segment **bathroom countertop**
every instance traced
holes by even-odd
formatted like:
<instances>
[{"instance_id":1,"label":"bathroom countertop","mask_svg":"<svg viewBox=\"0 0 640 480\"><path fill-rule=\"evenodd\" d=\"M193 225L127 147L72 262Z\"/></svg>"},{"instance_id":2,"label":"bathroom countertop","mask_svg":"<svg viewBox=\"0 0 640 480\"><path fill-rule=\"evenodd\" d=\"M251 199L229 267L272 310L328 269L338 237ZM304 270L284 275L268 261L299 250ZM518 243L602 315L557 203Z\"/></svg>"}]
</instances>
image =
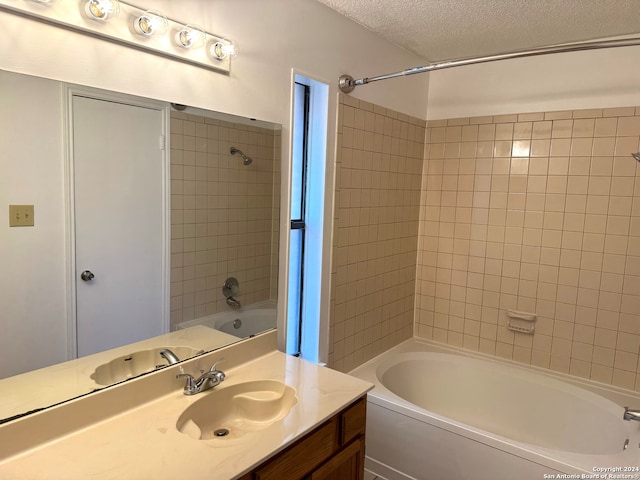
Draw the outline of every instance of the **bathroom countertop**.
<instances>
[{"instance_id":1,"label":"bathroom countertop","mask_svg":"<svg viewBox=\"0 0 640 480\"><path fill-rule=\"evenodd\" d=\"M183 478L221 480L237 478L287 446L364 394L372 387L370 383L278 352L274 351L225 371L227 379L213 390L186 397L181 388L136 407L0 461L0 479L40 479L63 478L67 480L78 479L170 479ZM295 389L297 402L285 418L260 431L247 433L240 440L229 437L209 440L196 440L176 430L176 420L188 406L219 389L252 380L278 380Z\"/></svg>"}]
</instances>

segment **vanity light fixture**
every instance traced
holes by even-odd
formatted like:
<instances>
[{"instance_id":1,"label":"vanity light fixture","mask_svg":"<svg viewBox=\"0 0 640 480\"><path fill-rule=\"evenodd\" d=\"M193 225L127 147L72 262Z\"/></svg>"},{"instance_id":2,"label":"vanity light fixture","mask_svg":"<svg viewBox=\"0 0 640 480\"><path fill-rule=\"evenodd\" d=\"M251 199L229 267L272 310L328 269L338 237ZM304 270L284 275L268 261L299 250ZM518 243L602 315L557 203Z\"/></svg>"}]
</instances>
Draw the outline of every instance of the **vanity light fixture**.
<instances>
[{"instance_id":1,"label":"vanity light fixture","mask_svg":"<svg viewBox=\"0 0 640 480\"><path fill-rule=\"evenodd\" d=\"M118 44L214 71L228 74L231 69L231 57L237 55L238 49L236 44L220 35L207 31L197 24L170 18L152 7L148 9L139 7L124 0L0 0L0 12L23 16L31 19Z\"/></svg>"},{"instance_id":2,"label":"vanity light fixture","mask_svg":"<svg viewBox=\"0 0 640 480\"><path fill-rule=\"evenodd\" d=\"M199 25L189 24L191 25L186 25L176 33L175 39L177 44L182 47L187 49L194 48L198 48L204 45L206 36L204 30Z\"/></svg>"},{"instance_id":3,"label":"vanity light fixture","mask_svg":"<svg viewBox=\"0 0 640 480\"><path fill-rule=\"evenodd\" d=\"M229 56L233 57L238 55L239 50L237 44L227 39L223 39L214 43L210 47L210 52L213 57L221 60Z\"/></svg>"},{"instance_id":4,"label":"vanity light fixture","mask_svg":"<svg viewBox=\"0 0 640 480\"><path fill-rule=\"evenodd\" d=\"M85 12L87 16L93 19L102 21L107 20L118 15L119 11L119 0L88 0L85 4Z\"/></svg>"},{"instance_id":5,"label":"vanity light fixture","mask_svg":"<svg viewBox=\"0 0 640 480\"><path fill-rule=\"evenodd\" d=\"M134 30L138 33L148 37L156 35L158 36L163 35L168 31L168 21L165 15L156 10L148 10L134 20Z\"/></svg>"}]
</instances>

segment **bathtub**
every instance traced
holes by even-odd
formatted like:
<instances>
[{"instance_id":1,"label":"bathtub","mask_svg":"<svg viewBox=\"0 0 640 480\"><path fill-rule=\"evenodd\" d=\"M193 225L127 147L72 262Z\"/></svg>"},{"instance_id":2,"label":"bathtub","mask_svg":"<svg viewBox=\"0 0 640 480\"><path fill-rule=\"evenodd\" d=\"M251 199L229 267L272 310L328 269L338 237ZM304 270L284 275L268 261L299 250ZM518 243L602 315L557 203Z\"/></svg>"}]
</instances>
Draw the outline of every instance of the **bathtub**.
<instances>
[{"instance_id":1,"label":"bathtub","mask_svg":"<svg viewBox=\"0 0 640 480\"><path fill-rule=\"evenodd\" d=\"M421 479L447 480L451 479L498 480L502 479L615 478L640 479L640 422L623 420L623 406L640 409L640 396L634 392L496 358L424 340L411 339L373 359L349 373L376 384L368 394L366 444L366 468L388 480Z\"/></svg>"},{"instance_id":2,"label":"bathtub","mask_svg":"<svg viewBox=\"0 0 640 480\"><path fill-rule=\"evenodd\" d=\"M214 314L180 323L175 326L176 330L188 328L197 325L203 325L240 338L244 338L256 335L270 329L276 328L276 307L275 302L265 301L246 306L238 310L231 310Z\"/></svg>"}]
</instances>

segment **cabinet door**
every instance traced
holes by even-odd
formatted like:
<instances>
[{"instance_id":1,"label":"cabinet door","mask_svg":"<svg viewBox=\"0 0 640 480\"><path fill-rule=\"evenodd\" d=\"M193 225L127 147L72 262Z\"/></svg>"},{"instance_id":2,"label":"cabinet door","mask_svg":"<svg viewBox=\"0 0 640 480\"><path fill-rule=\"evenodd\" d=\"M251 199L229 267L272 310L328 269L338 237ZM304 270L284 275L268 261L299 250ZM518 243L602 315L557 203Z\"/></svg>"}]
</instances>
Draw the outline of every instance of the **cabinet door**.
<instances>
[{"instance_id":1,"label":"cabinet door","mask_svg":"<svg viewBox=\"0 0 640 480\"><path fill-rule=\"evenodd\" d=\"M337 417L335 417L318 429L255 471L255 480L299 480L305 478L316 466L320 465L330 457L337 448L336 442L338 426ZM343 480L350 477L343 477Z\"/></svg>"},{"instance_id":2,"label":"cabinet door","mask_svg":"<svg viewBox=\"0 0 640 480\"><path fill-rule=\"evenodd\" d=\"M358 401L341 414L340 445L342 446L347 444L355 438L361 435L365 435L366 423L366 397Z\"/></svg>"},{"instance_id":3,"label":"cabinet door","mask_svg":"<svg viewBox=\"0 0 640 480\"><path fill-rule=\"evenodd\" d=\"M364 476L364 447L365 445L364 438L359 438L310 475L310 480L343 480L347 479L358 480L363 480Z\"/></svg>"}]
</instances>

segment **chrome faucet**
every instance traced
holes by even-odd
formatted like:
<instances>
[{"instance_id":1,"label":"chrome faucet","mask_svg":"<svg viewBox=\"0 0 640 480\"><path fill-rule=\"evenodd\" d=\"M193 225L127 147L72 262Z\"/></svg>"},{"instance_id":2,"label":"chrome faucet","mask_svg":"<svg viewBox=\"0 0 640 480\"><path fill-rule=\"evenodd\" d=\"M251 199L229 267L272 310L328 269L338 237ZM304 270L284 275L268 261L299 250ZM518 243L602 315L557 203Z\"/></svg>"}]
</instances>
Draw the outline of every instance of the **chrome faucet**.
<instances>
[{"instance_id":1,"label":"chrome faucet","mask_svg":"<svg viewBox=\"0 0 640 480\"><path fill-rule=\"evenodd\" d=\"M180 360L178 356L169 349L164 349L159 352L160 356L161 356L166 359L169 365L172 365L177 363L181 361Z\"/></svg>"},{"instance_id":2,"label":"chrome faucet","mask_svg":"<svg viewBox=\"0 0 640 480\"><path fill-rule=\"evenodd\" d=\"M235 309L241 309L241 303L233 297L239 293L239 283L237 279L233 277L230 277L226 279L222 289L223 294L226 299L226 304Z\"/></svg>"},{"instance_id":3,"label":"chrome faucet","mask_svg":"<svg viewBox=\"0 0 640 480\"><path fill-rule=\"evenodd\" d=\"M226 377L224 372L217 370L216 366L224 360L223 358L214 363L209 371L203 373L200 377L196 379L192 375L183 373L176 375L176 378L185 377L187 380L183 392L186 395L193 395L212 388L220 384Z\"/></svg>"},{"instance_id":4,"label":"chrome faucet","mask_svg":"<svg viewBox=\"0 0 640 480\"><path fill-rule=\"evenodd\" d=\"M640 410L636 409L631 409L627 407L624 407L625 411L624 412L623 419L626 420L633 420L640 421Z\"/></svg>"},{"instance_id":5,"label":"chrome faucet","mask_svg":"<svg viewBox=\"0 0 640 480\"><path fill-rule=\"evenodd\" d=\"M234 298L235 297L229 296L231 297L226 298L226 303L230 306L235 309L240 309L241 307L241 305L239 301Z\"/></svg>"}]
</instances>

